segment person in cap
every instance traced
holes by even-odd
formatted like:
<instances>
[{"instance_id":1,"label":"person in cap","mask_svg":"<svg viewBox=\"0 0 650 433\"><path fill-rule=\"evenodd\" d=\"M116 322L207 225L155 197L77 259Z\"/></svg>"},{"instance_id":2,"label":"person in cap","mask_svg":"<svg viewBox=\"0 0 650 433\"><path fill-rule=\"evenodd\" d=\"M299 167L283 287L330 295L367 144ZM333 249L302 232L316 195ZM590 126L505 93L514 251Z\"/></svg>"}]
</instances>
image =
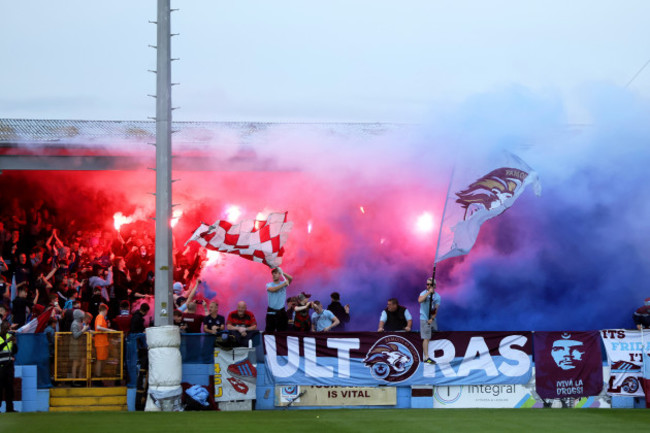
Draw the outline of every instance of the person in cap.
<instances>
[{"instance_id":1,"label":"person in cap","mask_svg":"<svg viewBox=\"0 0 650 433\"><path fill-rule=\"evenodd\" d=\"M173 283L172 287L173 293L173 298L175 306L177 307L183 304L187 299L187 298L183 296L183 290L184 288L182 283L177 281Z\"/></svg>"},{"instance_id":2,"label":"person in cap","mask_svg":"<svg viewBox=\"0 0 650 433\"><path fill-rule=\"evenodd\" d=\"M426 289L419 294L418 301L420 305L420 333L423 343L423 363L432 364L435 362L429 356L428 348L432 333L438 331L437 319L436 318L441 300L440 295L435 291L436 287L436 281L432 278L428 278L426 282Z\"/></svg>"},{"instance_id":3,"label":"person in cap","mask_svg":"<svg viewBox=\"0 0 650 433\"><path fill-rule=\"evenodd\" d=\"M286 290L294 278L278 267L271 270L273 282L267 283L266 287L268 299L268 305L266 317L266 323L265 332L284 331L288 330L288 317L285 309L286 297Z\"/></svg>"},{"instance_id":4,"label":"person in cap","mask_svg":"<svg viewBox=\"0 0 650 433\"><path fill-rule=\"evenodd\" d=\"M309 332L312 327L309 311L313 304L309 300L312 295L302 292L297 296L297 305L293 307L294 313L293 322L294 330L301 332Z\"/></svg>"},{"instance_id":5,"label":"person in cap","mask_svg":"<svg viewBox=\"0 0 650 433\"><path fill-rule=\"evenodd\" d=\"M646 298L643 306L639 307L633 314L633 319L637 329L641 330L644 328L650 328L650 298Z\"/></svg>"}]
</instances>

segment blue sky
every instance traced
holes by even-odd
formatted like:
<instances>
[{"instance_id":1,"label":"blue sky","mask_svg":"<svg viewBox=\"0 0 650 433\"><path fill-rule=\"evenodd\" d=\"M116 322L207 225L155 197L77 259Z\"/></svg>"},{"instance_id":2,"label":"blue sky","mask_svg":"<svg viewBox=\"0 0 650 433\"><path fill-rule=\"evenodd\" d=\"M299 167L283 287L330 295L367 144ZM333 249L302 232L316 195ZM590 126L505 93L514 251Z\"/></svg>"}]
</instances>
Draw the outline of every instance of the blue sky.
<instances>
[{"instance_id":1,"label":"blue sky","mask_svg":"<svg viewBox=\"0 0 650 433\"><path fill-rule=\"evenodd\" d=\"M181 59L174 63L173 79L181 85L174 88L173 103L182 108L173 114L177 120L376 121L421 122L441 107L459 104L472 96L514 85L561 97L572 123L583 123L591 120L578 96L586 84L597 83L625 86L650 57L648 20L650 3L643 1L453 1L392 1L376 0L311 2L279 0L237 2L194 0L171 2L178 10L173 16L173 56ZM0 73L0 117L107 119L145 119L155 111L153 100L145 95L155 93L155 75L146 71L155 68L155 31L156 1L86 1L0 0L0 54L4 60ZM645 70L629 87L640 95L650 96L650 70Z\"/></svg>"}]
</instances>

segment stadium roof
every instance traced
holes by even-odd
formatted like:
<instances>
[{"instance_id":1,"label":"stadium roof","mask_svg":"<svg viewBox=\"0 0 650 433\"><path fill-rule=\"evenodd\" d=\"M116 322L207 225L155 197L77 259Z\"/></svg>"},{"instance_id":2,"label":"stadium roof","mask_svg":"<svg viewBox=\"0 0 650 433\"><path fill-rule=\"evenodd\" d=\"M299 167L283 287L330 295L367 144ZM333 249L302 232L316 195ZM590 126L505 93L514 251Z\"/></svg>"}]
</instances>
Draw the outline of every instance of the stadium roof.
<instances>
[{"instance_id":1,"label":"stadium roof","mask_svg":"<svg viewBox=\"0 0 650 433\"><path fill-rule=\"evenodd\" d=\"M130 170L154 166L155 121L54 120L50 119L0 119L0 170ZM380 123L275 123L253 122L172 122L173 137L174 169L199 171L286 170L291 168L279 167L276 161L259 158L255 149L269 140L277 140L283 137L303 138L308 137L326 137L335 141L362 140L383 135L391 131L411 128L407 125Z\"/></svg>"}]
</instances>

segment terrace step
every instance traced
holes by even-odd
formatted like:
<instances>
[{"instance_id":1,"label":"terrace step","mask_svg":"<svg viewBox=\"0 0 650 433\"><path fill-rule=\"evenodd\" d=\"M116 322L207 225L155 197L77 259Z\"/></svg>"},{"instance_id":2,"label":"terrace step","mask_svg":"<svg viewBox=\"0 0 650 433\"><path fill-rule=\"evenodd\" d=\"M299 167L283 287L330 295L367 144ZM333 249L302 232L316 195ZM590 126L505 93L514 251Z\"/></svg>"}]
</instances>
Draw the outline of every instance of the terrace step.
<instances>
[{"instance_id":1,"label":"terrace step","mask_svg":"<svg viewBox=\"0 0 650 433\"><path fill-rule=\"evenodd\" d=\"M96 388L52 388L50 391L50 411L127 411L127 387L98 387Z\"/></svg>"},{"instance_id":2,"label":"terrace step","mask_svg":"<svg viewBox=\"0 0 650 433\"><path fill-rule=\"evenodd\" d=\"M51 406L49 410L52 412L87 412L110 411L127 411L127 405L92 405L88 406Z\"/></svg>"}]
</instances>

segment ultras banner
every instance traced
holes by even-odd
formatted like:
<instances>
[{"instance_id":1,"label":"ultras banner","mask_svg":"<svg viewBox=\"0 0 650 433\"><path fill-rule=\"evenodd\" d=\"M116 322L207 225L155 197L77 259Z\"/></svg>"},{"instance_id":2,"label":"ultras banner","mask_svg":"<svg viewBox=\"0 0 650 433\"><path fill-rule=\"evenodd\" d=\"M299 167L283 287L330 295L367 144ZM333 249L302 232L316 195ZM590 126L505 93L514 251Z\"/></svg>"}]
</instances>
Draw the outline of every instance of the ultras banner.
<instances>
[{"instance_id":1,"label":"ultras banner","mask_svg":"<svg viewBox=\"0 0 650 433\"><path fill-rule=\"evenodd\" d=\"M609 385L607 393L610 395L633 396L643 397L644 393L642 388L643 372L643 351L650 355L650 339L647 331L644 336L639 330L614 329L600 330L601 335L607 354L610 365L610 373Z\"/></svg>"},{"instance_id":2,"label":"ultras banner","mask_svg":"<svg viewBox=\"0 0 650 433\"><path fill-rule=\"evenodd\" d=\"M566 398L576 398L599 395L603 388L602 360L599 335L598 331L588 331L584 332L534 332L534 349L536 373L536 390L540 397L545 399Z\"/></svg>"},{"instance_id":3,"label":"ultras banner","mask_svg":"<svg viewBox=\"0 0 650 433\"><path fill-rule=\"evenodd\" d=\"M312 334L278 333L264 335L266 369L272 381L277 385L358 386L397 385L423 385L523 384L530 380L532 372L532 332L440 332L435 334L429 345L429 356L436 364L423 364L422 343L418 333L376 333L372 332L344 333L333 333Z\"/></svg>"}]
</instances>

